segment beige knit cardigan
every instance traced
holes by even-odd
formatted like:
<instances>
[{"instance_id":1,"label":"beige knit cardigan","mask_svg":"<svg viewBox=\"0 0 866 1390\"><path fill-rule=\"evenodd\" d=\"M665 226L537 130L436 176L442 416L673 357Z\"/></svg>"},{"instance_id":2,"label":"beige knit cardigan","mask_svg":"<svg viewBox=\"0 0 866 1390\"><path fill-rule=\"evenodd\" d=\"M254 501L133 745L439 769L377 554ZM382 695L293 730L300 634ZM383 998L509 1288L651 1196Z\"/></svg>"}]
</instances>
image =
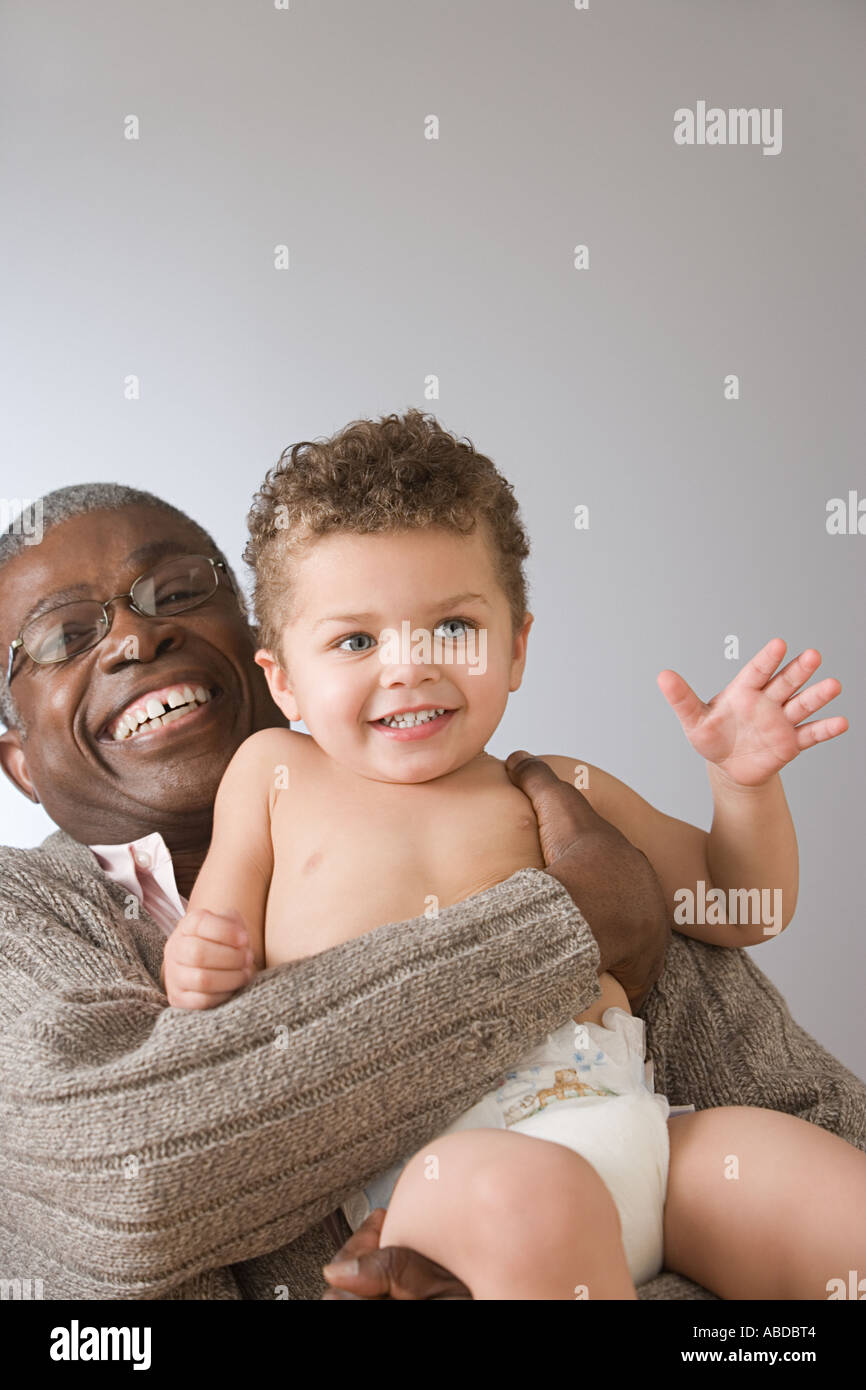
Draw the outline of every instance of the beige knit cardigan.
<instances>
[{"instance_id":1,"label":"beige knit cardigan","mask_svg":"<svg viewBox=\"0 0 866 1390\"><path fill-rule=\"evenodd\" d=\"M0 1279L39 1279L49 1299L317 1299L325 1288L320 1267L334 1254L333 1222L323 1223L348 1193L429 1140L492 1087L499 1075L542 1037L598 998L599 950L582 915L555 879L531 868L431 919L390 924L314 957L261 973L238 997L213 1012L170 1010L158 980L165 935L139 904L105 876L89 849L58 830L35 851L0 848ZM711 947L674 934L662 977L642 1009L657 1088L675 1105L755 1104L801 1115L866 1150L866 1086L793 1021L780 994L744 951ZM639 1290L641 1298L711 1298L711 1294L679 1276L665 1272Z\"/></svg>"}]
</instances>

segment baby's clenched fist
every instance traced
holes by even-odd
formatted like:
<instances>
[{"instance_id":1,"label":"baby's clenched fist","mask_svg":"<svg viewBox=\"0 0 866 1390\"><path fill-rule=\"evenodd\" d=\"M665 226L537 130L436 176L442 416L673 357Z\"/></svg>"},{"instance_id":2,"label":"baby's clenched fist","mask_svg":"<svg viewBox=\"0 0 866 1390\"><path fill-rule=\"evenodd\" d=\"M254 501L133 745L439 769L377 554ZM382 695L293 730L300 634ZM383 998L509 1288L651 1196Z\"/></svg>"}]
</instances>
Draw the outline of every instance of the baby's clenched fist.
<instances>
[{"instance_id":1,"label":"baby's clenched fist","mask_svg":"<svg viewBox=\"0 0 866 1390\"><path fill-rule=\"evenodd\" d=\"M210 1008L225 1002L250 981L256 969L247 931L239 913L220 915L201 908L191 910L180 920L166 943L162 971L165 990L171 1007L191 1009Z\"/></svg>"}]
</instances>

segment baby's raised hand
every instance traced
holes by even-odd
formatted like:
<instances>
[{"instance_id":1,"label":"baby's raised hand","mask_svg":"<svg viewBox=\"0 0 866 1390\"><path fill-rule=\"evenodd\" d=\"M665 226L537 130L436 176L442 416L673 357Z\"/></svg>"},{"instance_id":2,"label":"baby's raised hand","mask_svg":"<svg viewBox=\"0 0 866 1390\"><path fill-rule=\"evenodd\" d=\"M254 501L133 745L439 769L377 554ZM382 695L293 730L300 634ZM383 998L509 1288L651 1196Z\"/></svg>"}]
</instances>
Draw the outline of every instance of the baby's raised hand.
<instances>
[{"instance_id":1,"label":"baby's raised hand","mask_svg":"<svg viewBox=\"0 0 866 1390\"><path fill-rule=\"evenodd\" d=\"M690 743L701 756L721 769L733 782L743 786L758 786L768 781L804 749L833 738L848 730L848 719L842 715L800 723L808 715L816 712L838 695L842 687L836 678L827 678L801 692L800 688L822 662L819 651L807 649L773 676L787 646L783 639L774 638L739 671L730 684L705 705L676 671L664 670L657 678L660 689L678 717Z\"/></svg>"},{"instance_id":2,"label":"baby's raised hand","mask_svg":"<svg viewBox=\"0 0 866 1390\"><path fill-rule=\"evenodd\" d=\"M180 920L166 943L163 962L163 976L167 996L172 1007L195 1009L211 1008L228 1000L253 977L255 966L247 932L239 913L220 915L200 908L191 910Z\"/></svg>"}]
</instances>

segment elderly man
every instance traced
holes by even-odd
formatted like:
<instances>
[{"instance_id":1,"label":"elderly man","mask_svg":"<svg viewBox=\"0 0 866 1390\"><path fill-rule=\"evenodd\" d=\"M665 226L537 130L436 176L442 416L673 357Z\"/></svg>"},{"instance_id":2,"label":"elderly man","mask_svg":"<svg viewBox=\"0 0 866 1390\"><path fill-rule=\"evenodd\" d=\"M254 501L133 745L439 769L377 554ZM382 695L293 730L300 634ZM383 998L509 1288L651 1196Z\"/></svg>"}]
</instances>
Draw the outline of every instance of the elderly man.
<instances>
[{"instance_id":1,"label":"elderly man","mask_svg":"<svg viewBox=\"0 0 866 1390\"><path fill-rule=\"evenodd\" d=\"M657 1086L675 1104L753 1104L788 1109L866 1148L866 1088L792 1021L780 996L746 955L672 937L658 885L646 859L577 794L532 760L511 759L512 775L536 807L548 871L526 870L430 920L390 924L321 954L264 972L221 1009L191 1014L169 1007L160 982L162 951L208 848L214 793L231 755L249 733L283 723L253 659L256 642L230 569L206 531L168 504L134 489L96 484L58 490L41 500L43 539L32 547L14 525L0 540L0 644L9 657L0 705L8 730L0 739L3 771L61 827L37 849L0 851L0 1277L39 1278L48 1298L317 1298L326 1289L321 1270L350 1232L335 1208L370 1177L427 1141L486 1092L512 1060L599 996L598 971L614 970L645 1019ZM361 1260L338 1280L345 1297L460 1297L461 1286L412 1251L379 1251L375 1214L342 1252ZM712 1296L679 1276L663 1274L639 1291L646 1298ZM145 715L120 729L126 710Z\"/></svg>"}]
</instances>

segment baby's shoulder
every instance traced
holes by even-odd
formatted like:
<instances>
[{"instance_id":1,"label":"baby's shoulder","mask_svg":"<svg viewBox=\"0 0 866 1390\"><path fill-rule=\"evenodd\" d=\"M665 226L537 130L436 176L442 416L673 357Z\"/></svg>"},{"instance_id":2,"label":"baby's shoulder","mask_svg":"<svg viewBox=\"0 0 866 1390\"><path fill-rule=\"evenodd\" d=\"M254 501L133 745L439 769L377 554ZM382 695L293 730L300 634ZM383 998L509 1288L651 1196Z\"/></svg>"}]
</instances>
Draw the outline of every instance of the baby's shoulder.
<instances>
[{"instance_id":1,"label":"baby's shoulder","mask_svg":"<svg viewBox=\"0 0 866 1390\"><path fill-rule=\"evenodd\" d=\"M313 742L310 736L285 728L262 729L245 739L235 752L224 774L223 783L257 782L262 779L269 781L273 776L275 767L289 766L308 754L307 746Z\"/></svg>"},{"instance_id":2,"label":"baby's shoulder","mask_svg":"<svg viewBox=\"0 0 866 1390\"><path fill-rule=\"evenodd\" d=\"M603 770L579 758L560 755L538 755L540 760L550 767L559 779L569 783L582 793L595 811L599 814L603 814L600 808L602 800L610 795L616 780Z\"/></svg>"},{"instance_id":3,"label":"baby's shoulder","mask_svg":"<svg viewBox=\"0 0 866 1390\"><path fill-rule=\"evenodd\" d=\"M613 824L636 844L635 834L641 832L658 813L627 784L606 771L583 760L556 755L539 755L561 780L568 782L583 794L596 813Z\"/></svg>"},{"instance_id":4,"label":"baby's shoulder","mask_svg":"<svg viewBox=\"0 0 866 1390\"><path fill-rule=\"evenodd\" d=\"M245 739L238 749L238 753L243 753L244 757L252 760L270 756L273 751L293 752L299 755L303 753L306 746L314 744L311 736L285 727L272 727L259 730Z\"/></svg>"}]
</instances>

